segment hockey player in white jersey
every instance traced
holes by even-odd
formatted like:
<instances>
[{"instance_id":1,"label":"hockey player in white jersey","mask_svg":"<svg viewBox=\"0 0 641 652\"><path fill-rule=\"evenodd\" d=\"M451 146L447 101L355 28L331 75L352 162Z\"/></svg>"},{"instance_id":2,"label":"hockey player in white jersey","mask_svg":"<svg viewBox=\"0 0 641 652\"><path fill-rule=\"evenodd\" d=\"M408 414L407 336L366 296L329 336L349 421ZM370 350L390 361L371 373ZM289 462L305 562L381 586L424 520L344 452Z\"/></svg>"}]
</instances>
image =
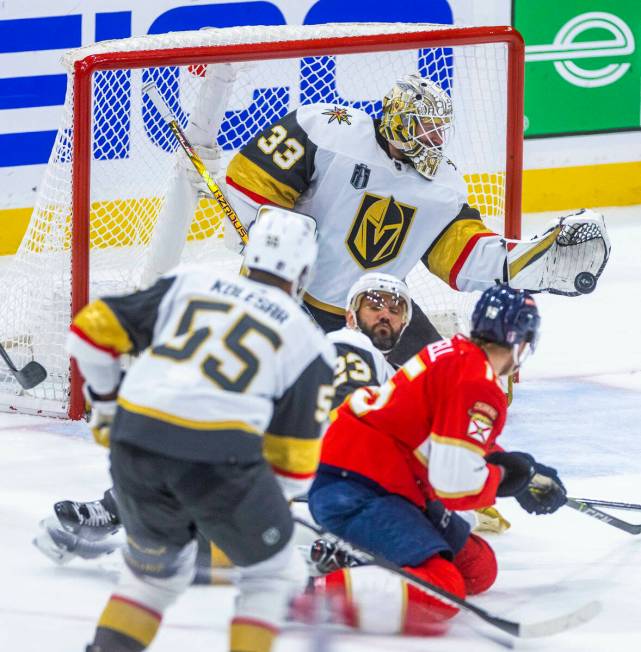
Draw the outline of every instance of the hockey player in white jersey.
<instances>
[{"instance_id":1,"label":"hockey player in white jersey","mask_svg":"<svg viewBox=\"0 0 641 652\"><path fill-rule=\"evenodd\" d=\"M476 207L468 205L466 182L445 153L456 115L450 96L433 81L411 73L398 81L384 98L380 121L357 109L326 104L303 105L253 137L229 163L226 180L229 199L246 227L252 220L258 205L273 204L298 210L318 217L319 239L318 273L309 287L304 301L325 331L340 329L344 323L344 304L349 289L364 271L374 270L404 278L418 261L457 291L483 290L499 279L516 288L573 295L592 290L608 259L610 247L602 216L588 210L556 220L546 232L531 240L510 243L485 226ZM399 364L439 336L417 305L413 305L413 320L391 358ZM239 243L234 232L225 227L230 244Z\"/></svg>"},{"instance_id":2,"label":"hockey player in white jersey","mask_svg":"<svg viewBox=\"0 0 641 652\"><path fill-rule=\"evenodd\" d=\"M335 395L332 408L338 407L349 394L360 387L370 385L381 385L396 372L386 358L394 348L411 319L412 305L408 287L405 282L389 274L369 273L364 275L350 288L346 303L346 325L339 330L330 332L327 336L336 348L337 358L334 380Z\"/></svg>"},{"instance_id":3,"label":"hockey player in white jersey","mask_svg":"<svg viewBox=\"0 0 641 652\"><path fill-rule=\"evenodd\" d=\"M334 382L335 393L331 406L336 409L350 393L361 386L382 384L396 372L384 357L391 352L411 319L412 307L409 290L405 282L390 275L378 273L369 273L362 276L350 289L346 305L347 325L343 328L328 334L327 338L335 347L337 355ZM121 524L112 488L106 491L101 499L88 502L66 500L55 502L54 515L41 522L42 532L33 540L37 548L58 564L65 564L75 557L93 559L112 553L122 545L122 537L117 534ZM108 445L97 424L93 424L94 435L100 444ZM202 561L208 565L209 544L201 540ZM203 580L208 573L202 572Z\"/></svg>"},{"instance_id":4,"label":"hockey player in white jersey","mask_svg":"<svg viewBox=\"0 0 641 652\"><path fill-rule=\"evenodd\" d=\"M321 428L331 404L334 357L333 348L295 300L303 288L318 251L313 219L280 208L264 207L257 219L244 255L249 278L216 272L210 265L183 269L165 276L147 290L120 297L109 297L90 303L73 320L68 348L82 371L92 403L95 427L110 428L111 471L121 519L126 530L125 565L118 586L100 617L90 652L135 652L149 647L166 609L190 583L194 572L196 528L221 548L239 569L239 592L230 629L230 650L248 652L268 652L285 614L288 597L306 584L306 565L292 543L293 525L287 499L304 491L317 466ZM121 382L119 358L124 353L140 354Z\"/></svg>"}]
</instances>

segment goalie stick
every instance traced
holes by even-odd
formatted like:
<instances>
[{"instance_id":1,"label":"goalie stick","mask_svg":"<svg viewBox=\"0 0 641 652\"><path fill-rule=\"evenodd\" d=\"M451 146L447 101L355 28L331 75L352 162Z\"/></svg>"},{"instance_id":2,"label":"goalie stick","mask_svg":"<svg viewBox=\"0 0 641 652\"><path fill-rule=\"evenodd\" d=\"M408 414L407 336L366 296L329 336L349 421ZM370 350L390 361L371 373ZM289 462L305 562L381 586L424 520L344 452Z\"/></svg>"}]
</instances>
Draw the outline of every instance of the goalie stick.
<instances>
[{"instance_id":1,"label":"goalie stick","mask_svg":"<svg viewBox=\"0 0 641 652\"><path fill-rule=\"evenodd\" d=\"M24 389L30 389L36 386L46 379L47 373L44 367L34 360L28 362L22 369L18 370L2 345L0 345L0 357L2 357L12 374Z\"/></svg>"},{"instance_id":2,"label":"goalie stick","mask_svg":"<svg viewBox=\"0 0 641 652\"><path fill-rule=\"evenodd\" d=\"M606 513L592 506L592 504L580 499L567 497L566 507L567 506L595 519L633 535L641 534L641 524L633 524Z\"/></svg>"},{"instance_id":3,"label":"goalie stick","mask_svg":"<svg viewBox=\"0 0 641 652\"><path fill-rule=\"evenodd\" d=\"M221 189L209 173L201 158L192 145L171 110L158 91L154 83L150 82L142 86L142 93L147 96L171 130L179 144L197 171L205 182L213 197L229 219L244 244L248 243L248 236L247 231L233 208L229 203Z\"/></svg>"},{"instance_id":4,"label":"goalie stick","mask_svg":"<svg viewBox=\"0 0 641 652\"><path fill-rule=\"evenodd\" d=\"M368 552L345 542L338 537L299 517L293 517L295 522L321 536L329 535L341 543L348 545L350 549L356 553L361 560L377 565L402 578L408 583L422 591L450 605L472 613L487 623L515 637L522 638L532 638L548 636L565 631L590 620L600 612L601 608L600 602L596 601L589 602L573 611L551 619L534 623L523 623L502 618L494 615L484 609L441 588L417 576L379 555Z\"/></svg>"}]
</instances>

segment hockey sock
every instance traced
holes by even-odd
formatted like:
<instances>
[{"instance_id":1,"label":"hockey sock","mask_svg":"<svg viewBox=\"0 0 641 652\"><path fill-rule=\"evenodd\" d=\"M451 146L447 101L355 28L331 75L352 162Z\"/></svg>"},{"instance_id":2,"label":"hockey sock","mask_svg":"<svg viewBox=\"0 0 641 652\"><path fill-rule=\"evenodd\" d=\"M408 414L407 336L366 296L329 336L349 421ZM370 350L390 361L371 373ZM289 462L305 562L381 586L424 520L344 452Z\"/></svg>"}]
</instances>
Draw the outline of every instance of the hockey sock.
<instances>
[{"instance_id":1,"label":"hockey sock","mask_svg":"<svg viewBox=\"0 0 641 652\"><path fill-rule=\"evenodd\" d=\"M476 595L489 589L495 581L498 573L496 557L491 547L484 539L477 535L471 534L465 545L454 558L453 563L459 570L465 582L465 588L468 595Z\"/></svg>"},{"instance_id":2,"label":"hockey sock","mask_svg":"<svg viewBox=\"0 0 641 652\"><path fill-rule=\"evenodd\" d=\"M230 632L230 652L270 652L274 640L279 630L266 623L256 620L245 618L234 618L231 623Z\"/></svg>"},{"instance_id":3,"label":"hockey sock","mask_svg":"<svg viewBox=\"0 0 641 652\"><path fill-rule=\"evenodd\" d=\"M404 583L406 594L406 607L402 632L409 635L443 635L447 629L446 622L459 612L457 608L446 604L416 587ZM462 576L454 564L437 555L428 559L419 567L404 567L409 571L421 578L454 594L461 598L466 598L465 584Z\"/></svg>"},{"instance_id":4,"label":"hockey sock","mask_svg":"<svg viewBox=\"0 0 641 652\"><path fill-rule=\"evenodd\" d=\"M102 652L139 652L149 646L157 633L162 618L161 614L143 605L122 596L113 594L102 613L99 620L95 636L94 643Z\"/></svg>"},{"instance_id":5,"label":"hockey sock","mask_svg":"<svg viewBox=\"0 0 641 652\"><path fill-rule=\"evenodd\" d=\"M354 568L342 568L314 581L315 592L324 591L330 596L343 598L345 607L341 621L367 632L384 634L441 635L446 629L445 622L459 611L431 596L381 568L365 565ZM453 564L436 555L417 568L405 567L408 571L461 597L465 597L464 581L458 569Z\"/></svg>"}]
</instances>

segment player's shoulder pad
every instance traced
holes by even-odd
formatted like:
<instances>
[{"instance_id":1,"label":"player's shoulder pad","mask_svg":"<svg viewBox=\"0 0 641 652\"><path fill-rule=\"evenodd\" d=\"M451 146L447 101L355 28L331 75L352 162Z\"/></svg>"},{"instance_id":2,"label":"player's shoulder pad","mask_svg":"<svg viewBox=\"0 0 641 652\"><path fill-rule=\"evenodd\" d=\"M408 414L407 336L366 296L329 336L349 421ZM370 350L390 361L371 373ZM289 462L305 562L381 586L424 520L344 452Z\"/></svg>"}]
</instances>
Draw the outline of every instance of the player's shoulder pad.
<instances>
[{"instance_id":1,"label":"player's shoulder pad","mask_svg":"<svg viewBox=\"0 0 641 652\"><path fill-rule=\"evenodd\" d=\"M328 333L326 337L335 345L337 355L340 356L350 353L355 353L369 366L377 384L381 384L396 373L394 369L389 363L381 351L375 347L370 338L360 331L344 327L342 329Z\"/></svg>"},{"instance_id":2,"label":"player's shoulder pad","mask_svg":"<svg viewBox=\"0 0 641 652\"><path fill-rule=\"evenodd\" d=\"M339 330L330 332L326 336L337 348L340 352L340 348L345 348L362 351L372 355L381 354L374 346L370 338L360 331L346 327L344 327Z\"/></svg>"},{"instance_id":3,"label":"player's shoulder pad","mask_svg":"<svg viewBox=\"0 0 641 652\"><path fill-rule=\"evenodd\" d=\"M235 272L218 270L210 263L199 262L195 263L182 263L176 266L161 276L161 278L174 279L174 287L176 292L206 292L218 281L233 283L238 282L243 283L245 279Z\"/></svg>"},{"instance_id":4,"label":"player's shoulder pad","mask_svg":"<svg viewBox=\"0 0 641 652\"><path fill-rule=\"evenodd\" d=\"M455 164L446 157L444 157L439 166L436 177L430 182L448 188L456 193L461 204L467 202L468 196L467 184L463 176L458 169Z\"/></svg>"},{"instance_id":5,"label":"player's shoulder pad","mask_svg":"<svg viewBox=\"0 0 641 652\"><path fill-rule=\"evenodd\" d=\"M216 274L215 267L209 263L198 263L193 262L189 263L180 263L161 275L162 278L174 278L178 279L188 277L210 277Z\"/></svg>"},{"instance_id":6,"label":"player's shoulder pad","mask_svg":"<svg viewBox=\"0 0 641 652\"><path fill-rule=\"evenodd\" d=\"M320 148L352 155L367 142L374 137L374 127L372 118L362 110L325 103L319 103L299 107L296 112L296 118L299 125L307 134L310 140Z\"/></svg>"},{"instance_id":7,"label":"player's shoulder pad","mask_svg":"<svg viewBox=\"0 0 641 652\"><path fill-rule=\"evenodd\" d=\"M327 338L323 330L302 307L298 302L288 295L282 293L287 303L288 308L291 312L291 318L285 326L283 334L288 344L299 360L305 359L310 360L319 356L323 358L325 362L333 368L336 356L336 351L334 345Z\"/></svg>"},{"instance_id":8,"label":"player's shoulder pad","mask_svg":"<svg viewBox=\"0 0 641 652\"><path fill-rule=\"evenodd\" d=\"M465 401L470 402L481 401L490 404L495 410L502 411L507 410L507 398L504 389L486 359L480 364L465 365L464 376L458 383L458 389Z\"/></svg>"}]
</instances>

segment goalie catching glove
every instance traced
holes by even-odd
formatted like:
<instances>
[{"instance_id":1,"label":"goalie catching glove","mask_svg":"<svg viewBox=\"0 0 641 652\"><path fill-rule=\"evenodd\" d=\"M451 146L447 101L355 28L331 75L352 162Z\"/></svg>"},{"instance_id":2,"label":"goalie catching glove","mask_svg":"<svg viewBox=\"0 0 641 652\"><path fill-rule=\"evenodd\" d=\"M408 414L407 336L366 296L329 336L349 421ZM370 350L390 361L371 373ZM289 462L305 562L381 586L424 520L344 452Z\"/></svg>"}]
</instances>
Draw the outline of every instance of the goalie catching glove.
<instances>
[{"instance_id":1,"label":"goalie catching glove","mask_svg":"<svg viewBox=\"0 0 641 652\"><path fill-rule=\"evenodd\" d=\"M509 285L516 289L524 289L535 292L542 291L569 296L575 296L592 292L609 258L611 247L603 216L588 209L583 209L577 213L554 219L547 231L527 241L505 241L507 249L507 273Z\"/></svg>"},{"instance_id":2,"label":"goalie catching glove","mask_svg":"<svg viewBox=\"0 0 641 652\"><path fill-rule=\"evenodd\" d=\"M485 458L488 463L500 466L503 470L503 477L497 491L497 497L513 496L525 511L539 515L553 513L566 503L566 490L555 469L539 463L529 454L520 452L493 452Z\"/></svg>"}]
</instances>

